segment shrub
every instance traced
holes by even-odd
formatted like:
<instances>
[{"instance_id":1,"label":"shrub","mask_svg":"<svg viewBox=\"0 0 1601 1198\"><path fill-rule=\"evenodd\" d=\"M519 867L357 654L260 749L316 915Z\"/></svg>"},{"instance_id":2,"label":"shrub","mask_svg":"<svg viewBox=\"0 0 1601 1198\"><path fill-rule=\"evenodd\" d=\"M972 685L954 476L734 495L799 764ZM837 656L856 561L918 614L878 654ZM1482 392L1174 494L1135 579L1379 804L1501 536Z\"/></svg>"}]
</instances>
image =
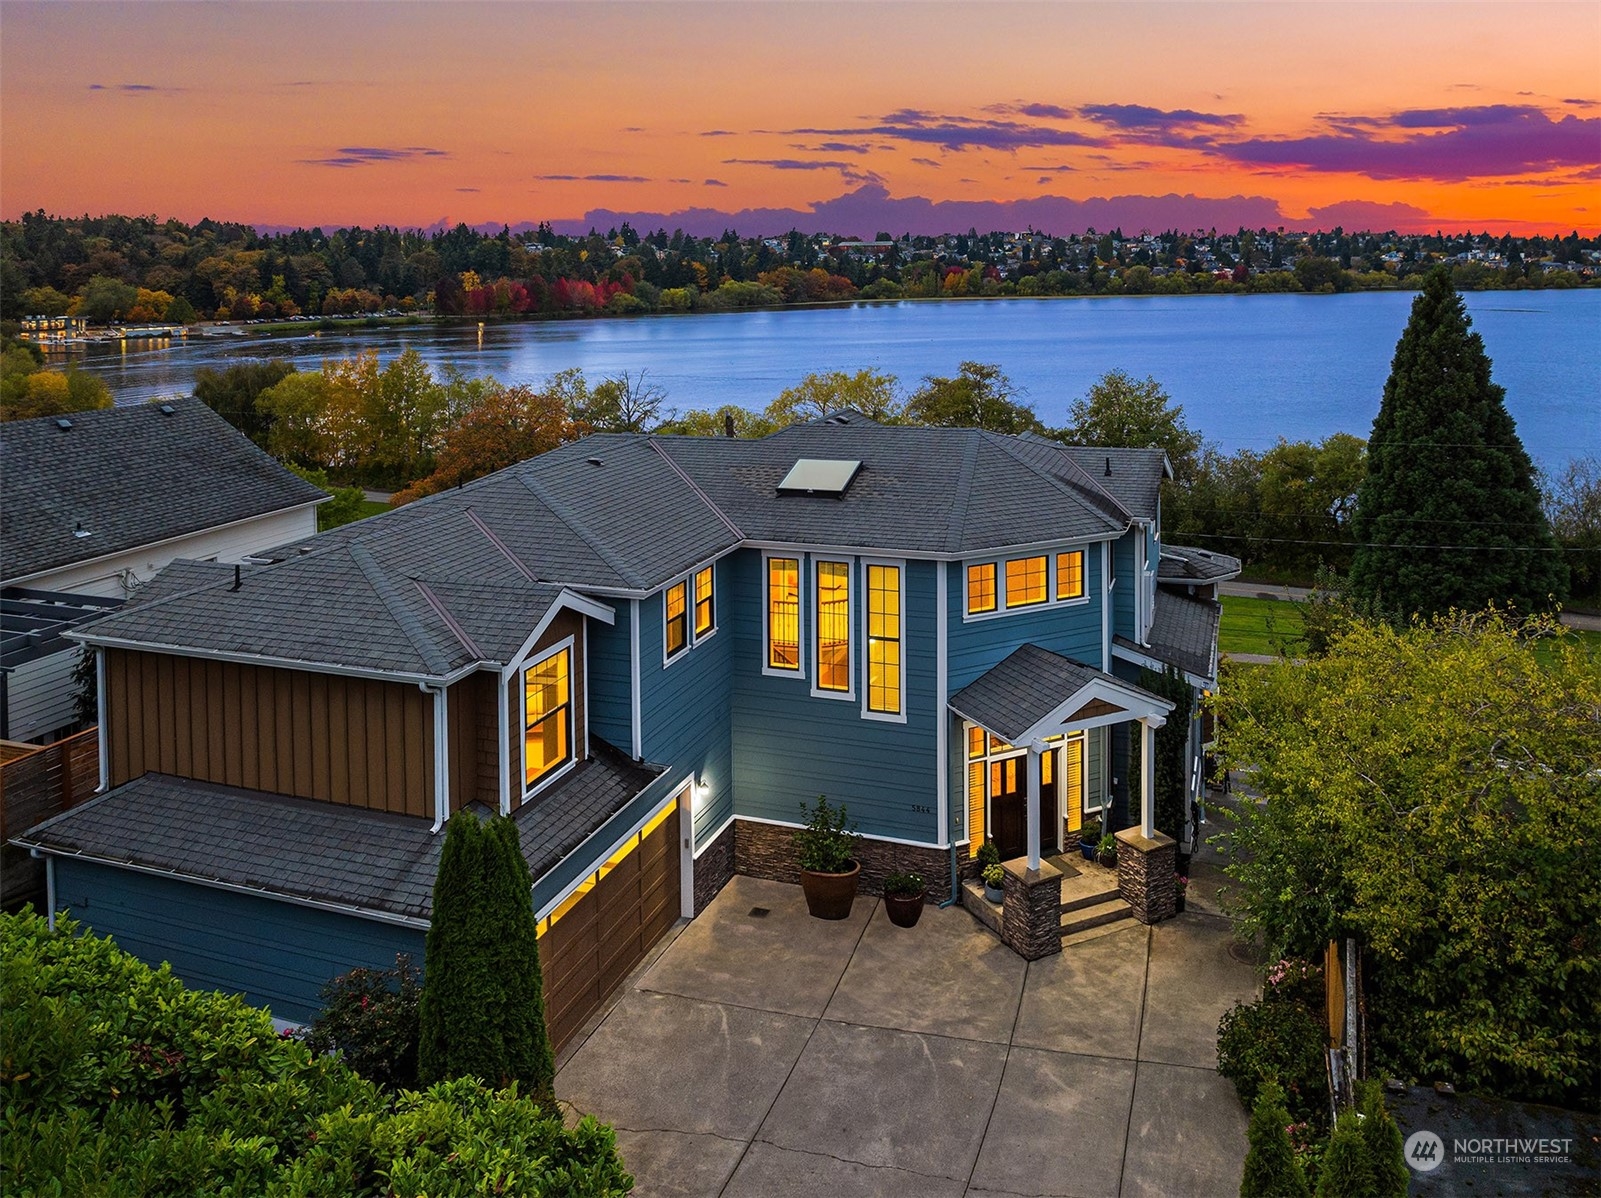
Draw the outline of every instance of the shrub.
<instances>
[{"instance_id":1,"label":"shrub","mask_svg":"<svg viewBox=\"0 0 1601 1198\"><path fill-rule=\"evenodd\" d=\"M999 864L994 864L983 867L982 876L985 885L993 889L1001 889L1004 883L1004 868Z\"/></svg>"},{"instance_id":2,"label":"shrub","mask_svg":"<svg viewBox=\"0 0 1601 1198\"><path fill-rule=\"evenodd\" d=\"M419 1005L418 1079L425 1084L469 1075L501 1087L516 1081L532 1099L553 1105L554 1062L545 1019L531 880L514 823L498 815L486 824L465 808L450 819L434 891L433 916L427 937L425 966L428 980Z\"/></svg>"},{"instance_id":3,"label":"shrub","mask_svg":"<svg viewBox=\"0 0 1601 1198\"><path fill-rule=\"evenodd\" d=\"M801 808L806 820L805 826L794 834L801 869L809 872L830 873L844 872L856 849L858 839L849 823L846 806L831 807L824 795L819 795L816 804L810 807L803 803Z\"/></svg>"},{"instance_id":4,"label":"shrub","mask_svg":"<svg viewBox=\"0 0 1601 1198\"><path fill-rule=\"evenodd\" d=\"M1274 1082L1284 1089L1290 1111L1299 1119L1306 1119L1320 1126L1325 1122L1328 1100L1323 1031L1316 1018L1300 1003L1269 997L1255 1003L1237 1005L1220 1019L1218 1035L1218 1071L1234 1084L1243 1106L1253 1109L1263 1082Z\"/></svg>"},{"instance_id":5,"label":"shrub","mask_svg":"<svg viewBox=\"0 0 1601 1198\"><path fill-rule=\"evenodd\" d=\"M1364 1138L1359 1115L1354 1111L1344 1111L1338 1118L1322 1161L1316 1194L1318 1198L1374 1198L1379 1193L1367 1143Z\"/></svg>"},{"instance_id":6,"label":"shrub","mask_svg":"<svg viewBox=\"0 0 1601 1198\"><path fill-rule=\"evenodd\" d=\"M346 1065L368 1080L389 1090L416 1089L420 988L417 971L406 954L397 954L395 968L382 970L359 968L334 979L322 988L323 1010L301 1039L315 1053L338 1052Z\"/></svg>"},{"instance_id":7,"label":"shrub","mask_svg":"<svg viewBox=\"0 0 1601 1198\"><path fill-rule=\"evenodd\" d=\"M1107 834L1100 839L1097 848L1097 859L1100 864L1108 867L1115 866L1117 859L1117 841L1115 835Z\"/></svg>"},{"instance_id":8,"label":"shrub","mask_svg":"<svg viewBox=\"0 0 1601 1198\"><path fill-rule=\"evenodd\" d=\"M1310 1198L1310 1191L1292 1146L1289 1134L1289 1116L1284 1103L1284 1093L1276 1083L1269 1081L1262 1084L1255 1102L1248 1130L1248 1150L1244 1164L1240 1193L1241 1198Z\"/></svg>"},{"instance_id":9,"label":"shrub","mask_svg":"<svg viewBox=\"0 0 1601 1198\"><path fill-rule=\"evenodd\" d=\"M975 855L975 859L980 867L981 871L993 865L1000 865L1001 861L998 848L993 840L988 840L982 844Z\"/></svg>"},{"instance_id":10,"label":"shrub","mask_svg":"<svg viewBox=\"0 0 1601 1198\"><path fill-rule=\"evenodd\" d=\"M1396 1121L1384 1104L1382 1088L1375 1081L1357 1082L1358 1108L1362 1116L1361 1129L1374 1179L1375 1198L1407 1198L1410 1172L1405 1160L1404 1141Z\"/></svg>"},{"instance_id":11,"label":"shrub","mask_svg":"<svg viewBox=\"0 0 1601 1198\"><path fill-rule=\"evenodd\" d=\"M888 896L914 898L923 894L925 890L925 880L921 874L914 872L892 872L886 878L884 885L884 893Z\"/></svg>"},{"instance_id":12,"label":"shrub","mask_svg":"<svg viewBox=\"0 0 1601 1198\"><path fill-rule=\"evenodd\" d=\"M595 1198L626 1193L632 1183L617 1159L612 1131L588 1118L570 1131L513 1090L497 1094L473 1081L451 1082L392 1100L333 1056L315 1056L295 1038L276 1034L269 1016L234 996L190 991L165 966L155 970L63 918L54 932L29 910L0 920L0 1192L116 1198L134 1194L269 1194L292 1198L377 1198L381 1195L520 1193Z\"/></svg>"}]
</instances>

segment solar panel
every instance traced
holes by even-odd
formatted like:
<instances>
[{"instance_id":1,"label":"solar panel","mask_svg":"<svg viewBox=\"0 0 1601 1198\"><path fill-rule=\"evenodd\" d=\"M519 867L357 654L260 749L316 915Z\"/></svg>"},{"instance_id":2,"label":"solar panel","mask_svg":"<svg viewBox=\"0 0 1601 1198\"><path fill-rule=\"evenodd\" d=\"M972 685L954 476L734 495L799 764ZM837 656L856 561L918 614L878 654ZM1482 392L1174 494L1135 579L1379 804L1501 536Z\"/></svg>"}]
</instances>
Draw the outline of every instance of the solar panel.
<instances>
[{"instance_id":1,"label":"solar panel","mask_svg":"<svg viewBox=\"0 0 1601 1198\"><path fill-rule=\"evenodd\" d=\"M779 493L842 496L861 466L860 460L802 459L796 461L777 488Z\"/></svg>"}]
</instances>

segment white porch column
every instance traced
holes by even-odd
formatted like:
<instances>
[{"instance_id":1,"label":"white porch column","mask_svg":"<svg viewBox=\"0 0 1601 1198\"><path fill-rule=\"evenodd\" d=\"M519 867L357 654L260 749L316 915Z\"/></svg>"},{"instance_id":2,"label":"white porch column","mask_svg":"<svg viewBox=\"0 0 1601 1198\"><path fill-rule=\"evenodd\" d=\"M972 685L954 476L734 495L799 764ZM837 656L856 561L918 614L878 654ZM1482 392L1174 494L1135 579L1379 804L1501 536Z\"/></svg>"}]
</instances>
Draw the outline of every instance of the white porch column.
<instances>
[{"instance_id":1,"label":"white porch column","mask_svg":"<svg viewBox=\"0 0 1601 1198\"><path fill-rule=\"evenodd\" d=\"M1026 757L1027 781L1026 811L1027 815L1027 868L1032 871L1039 871L1041 861L1040 795L1041 791L1041 752L1045 747L1042 742L1034 742L1028 746Z\"/></svg>"},{"instance_id":2,"label":"white porch column","mask_svg":"<svg viewBox=\"0 0 1601 1198\"><path fill-rule=\"evenodd\" d=\"M1141 753L1141 833L1147 840L1155 837L1154 811L1155 801L1154 757L1155 745L1153 720L1142 718L1139 722L1142 728Z\"/></svg>"}]
</instances>

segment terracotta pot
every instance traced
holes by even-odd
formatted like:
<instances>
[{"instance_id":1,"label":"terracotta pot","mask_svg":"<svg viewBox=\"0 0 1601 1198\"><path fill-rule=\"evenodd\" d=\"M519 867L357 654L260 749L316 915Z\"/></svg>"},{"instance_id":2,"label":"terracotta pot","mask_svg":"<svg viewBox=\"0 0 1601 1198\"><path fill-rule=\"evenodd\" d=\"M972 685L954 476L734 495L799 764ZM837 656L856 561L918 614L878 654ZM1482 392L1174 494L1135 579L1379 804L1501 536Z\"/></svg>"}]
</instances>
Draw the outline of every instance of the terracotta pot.
<instances>
[{"instance_id":1,"label":"terracotta pot","mask_svg":"<svg viewBox=\"0 0 1601 1198\"><path fill-rule=\"evenodd\" d=\"M913 896L885 895L883 900L888 917L895 926L909 928L915 926L919 919L925 903L925 897L922 892Z\"/></svg>"},{"instance_id":2,"label":"terracotta pot","mask_svg":"<svg viewBox=\"0 0 1601 1198\"><path fill-rule=\"evenodd\" d=\"M823 873L801 870L801 882L810 915L821 919L842 920L849 916L857 888L860 872L860 863L852 860L848 871L837 873Z\"/></svg>"}]
</instances>

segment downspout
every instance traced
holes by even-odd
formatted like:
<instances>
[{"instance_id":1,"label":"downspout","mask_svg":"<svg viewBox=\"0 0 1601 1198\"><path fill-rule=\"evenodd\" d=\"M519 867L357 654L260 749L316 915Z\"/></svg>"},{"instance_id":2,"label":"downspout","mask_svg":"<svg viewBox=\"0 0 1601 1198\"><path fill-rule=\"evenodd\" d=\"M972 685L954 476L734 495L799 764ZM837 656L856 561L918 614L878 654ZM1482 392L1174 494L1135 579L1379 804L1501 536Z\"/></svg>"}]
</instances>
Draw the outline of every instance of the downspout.
<instances>
[{"instance_id":1,"label":"downspout","mask_svg":"<svg viewBox=\"0 0 1601 1198\"><path fill-rule=\"evenodd\" d=\"M498 692L497 707L498 740L497 763L499 791L497 809L502 816L509 816L511 812L511 781L509 735L509 703L508 690L511 680L496 671L495 675Z\"/></svg>"},{"instance_id":2,"label":"downspout","mask_svg":"<svg viewBox=\"0 0 1601 1198\"><path fill-rule=\"evenodd\" d=\"M30 855L35 858L43 857L45 864L47 897L47 926L53 933L56 929L56 916L57 906L56 883L53 865L54 860L53 855L43 854L37 849L30 849Z\"/></svg>"},{"instance_id":3,"label":"downspout","mask_svg":"<svg viewBox=\"0 0 1601 1198\"><path fill-rule=\"evenodd\" d=\"M431 684L423 683L420 689L434 697L434 801L435 817L431 832L436 835L448 819L449 808L448 729L448 710L447 687L443 684Z\"/></svg>"},{"instance_id":4,"label":"downspout","mask_svg":"<svg viewBox=\"0 0 1601 1198\"><path fill-rule=\"evenodd\" d=\"M96 663L97 711L98 730L97 735L98 762L100 775L98 793L105 793L109 788L109 740L105 648L96 646L95 651Z\"/></svg>"},{"instance_id":5,"label":"downspout","mask_svg":"<svg viewBox=\"0 0 1601 1198\"><path fill-rule=\"evenodd\" d=\"M951 890L949 898L940 904L941 909L956 904L960 896L955 835L952 825L950 797L949 726L951 717L948 707L948 564L942 560L936 564L937 583L936 633L937 645L936 711L937 803L939 825L949 841Z\"/></svg>"}]
</instances>

